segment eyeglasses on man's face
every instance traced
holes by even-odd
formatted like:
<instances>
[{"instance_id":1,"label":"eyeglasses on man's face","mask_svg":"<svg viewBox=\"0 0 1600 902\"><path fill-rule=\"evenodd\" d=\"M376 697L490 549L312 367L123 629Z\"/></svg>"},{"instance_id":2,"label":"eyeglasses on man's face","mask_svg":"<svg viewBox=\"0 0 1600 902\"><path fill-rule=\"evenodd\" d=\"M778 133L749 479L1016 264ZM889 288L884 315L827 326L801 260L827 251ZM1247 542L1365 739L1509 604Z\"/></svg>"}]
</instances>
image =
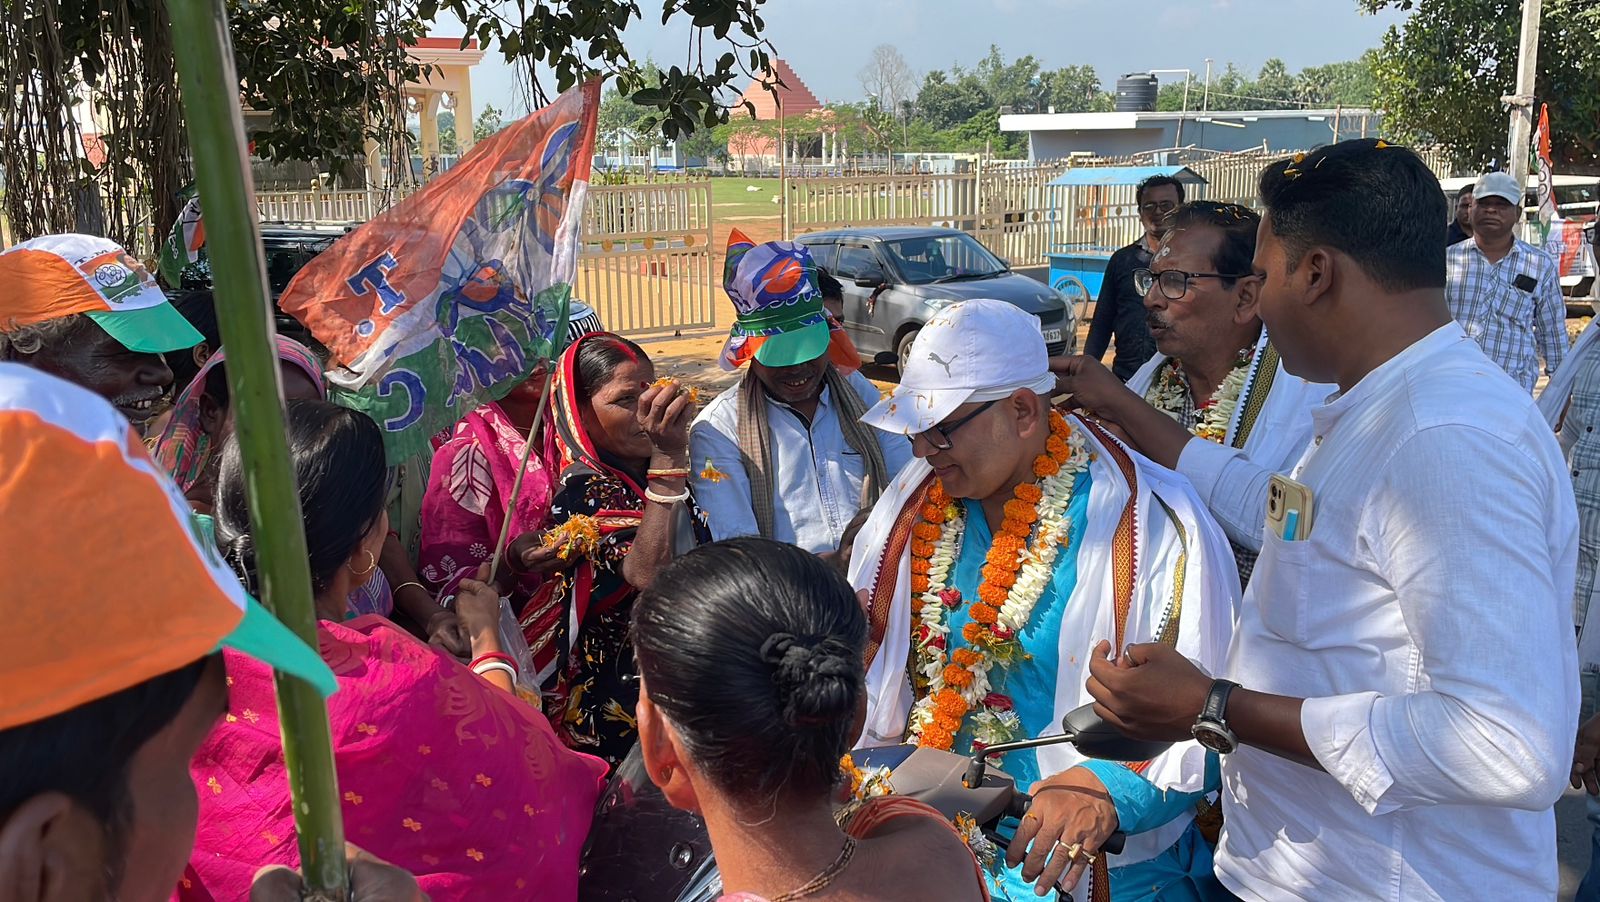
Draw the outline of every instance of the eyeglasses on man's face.
<instances>
[{"instance_id":1,"label":"eyeglasses on man's face","mask_svg":"<svg viewBox=\"0 0 1600 902\"><path fill-rule=\"evenodd\" d=\"M951 438L954 432L998 403L999 399L995 399L984 403L970 413L954 420L931 427L919 436L924 439L937 451L944 452L951 450L953 446Z\"/></svg>"},{"instance_id":2,"label":"eyeglasses on man's face","mask_svg":"<svg viewBox=\"0 0 1600 902\"><path fill-rule=\"evenodd\" d=\"M1145 267L1133 272L1133 284L1139 295L1146 296L1159 284L1162 295L1169 300L1178 300L1183 298L1188 290L1188 280L1195 278L1241 279L1251 277L1254 273L1227 274L1168 270L1156 274Z\"/></svg>"},{"instance_id":3,"label":"eyeglasses on man's face","mask_svg":"<svg viewBox=\"0 0 1600 902\"><path fill-rule=\"evenodd\" d=\"M1179 203L1169 200L1164 201L1152 201L1139 204L1138 209L1143 213L1164 216L1174 211L1177 207Z\"/></svg>"}]
</instances>

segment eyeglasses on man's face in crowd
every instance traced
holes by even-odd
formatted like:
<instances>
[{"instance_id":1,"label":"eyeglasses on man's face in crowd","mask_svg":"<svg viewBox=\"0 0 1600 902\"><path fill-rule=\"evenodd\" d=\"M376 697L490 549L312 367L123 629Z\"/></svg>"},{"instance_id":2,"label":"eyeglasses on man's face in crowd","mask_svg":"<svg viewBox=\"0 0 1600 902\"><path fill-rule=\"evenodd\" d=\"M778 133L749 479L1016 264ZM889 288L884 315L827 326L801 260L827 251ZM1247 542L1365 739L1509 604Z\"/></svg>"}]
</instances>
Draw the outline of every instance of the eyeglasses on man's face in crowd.
<instances>
[{"instance_id":1,"label":"eyeglasses on man's face in crowd","mask_svg":"<svg viewBox=\"0 0 1600 902\"><path fill-rule=\"evenodd\" d=\"M1177 270L1166 270L1156 274L1146 267L1134 271L1132 275L1134 287L1140 296L1147 296L1158 283L1163 296L1170 300L1181 300L1188 291L1188 280L1195 278L1240 279L1250 277L1254 273L1231 274L1196 272L1188 272Z\"/></svg>"}]
</instances>

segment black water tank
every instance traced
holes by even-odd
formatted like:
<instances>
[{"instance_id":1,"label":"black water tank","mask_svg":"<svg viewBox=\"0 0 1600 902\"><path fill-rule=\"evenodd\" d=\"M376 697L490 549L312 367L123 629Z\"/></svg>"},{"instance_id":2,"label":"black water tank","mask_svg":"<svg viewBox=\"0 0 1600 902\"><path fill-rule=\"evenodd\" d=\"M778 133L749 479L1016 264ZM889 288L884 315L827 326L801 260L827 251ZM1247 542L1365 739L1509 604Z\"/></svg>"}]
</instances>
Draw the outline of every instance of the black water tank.
<instances>
[{"instance_id":1,"label":"black water tank","mask_svg":"<svg viewBox=\"0 0 1600 902\"><path fill-rule=\"evenodd\" d=\"M1127 74L1117 80L1116 88L1115 111L1120 112L1144 112L1155 111L1159 87L1158 80L1154 75L1146 73Z\"/></svg>"}]
</instances>

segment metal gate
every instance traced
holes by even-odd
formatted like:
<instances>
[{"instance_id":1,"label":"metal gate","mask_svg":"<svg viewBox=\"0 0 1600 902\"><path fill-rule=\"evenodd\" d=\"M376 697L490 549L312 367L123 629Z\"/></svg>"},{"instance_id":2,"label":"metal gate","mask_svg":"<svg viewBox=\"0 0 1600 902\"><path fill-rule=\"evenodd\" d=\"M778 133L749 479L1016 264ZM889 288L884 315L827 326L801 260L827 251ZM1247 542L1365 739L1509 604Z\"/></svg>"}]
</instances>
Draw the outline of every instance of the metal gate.
<instances>
[{"instance_id":1,"label":"metal gate","mask_svg":"<svg viewBox=\"0 0 1600 902\"><path fill-rule=\"evenodd\" d=\"M597 310L606 328L617 333L640 335L715 326L715 275L711 252L711 205L709 184L650 184L589 187L579 262L576 296Z\"/></svg>"}]
</instances>

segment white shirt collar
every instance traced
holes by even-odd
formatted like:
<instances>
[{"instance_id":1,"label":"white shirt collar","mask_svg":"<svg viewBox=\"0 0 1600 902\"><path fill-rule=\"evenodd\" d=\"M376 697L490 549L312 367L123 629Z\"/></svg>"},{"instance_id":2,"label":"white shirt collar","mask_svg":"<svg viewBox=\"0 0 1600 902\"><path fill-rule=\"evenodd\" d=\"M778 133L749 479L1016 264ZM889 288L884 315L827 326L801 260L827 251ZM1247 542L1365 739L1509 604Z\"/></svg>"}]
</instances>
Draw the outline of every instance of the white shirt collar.
<instances>
[{"instance_id":1,"label":"white shirt collar","mask_svg":"<svg viewBox=\"0 0 1600 902\"><path fill-rule=\"evenodd\" d=\"M1318 435L1326 434L1347 412L1366 403L1372 398L1387 391L1396 381L1431 357L1468 338L1458 323L1452 320L1431 332L1371 371L1347 392L1335 392L1321 405L1312 410L1313 421Z\"/></svg>"}]
</instances>

